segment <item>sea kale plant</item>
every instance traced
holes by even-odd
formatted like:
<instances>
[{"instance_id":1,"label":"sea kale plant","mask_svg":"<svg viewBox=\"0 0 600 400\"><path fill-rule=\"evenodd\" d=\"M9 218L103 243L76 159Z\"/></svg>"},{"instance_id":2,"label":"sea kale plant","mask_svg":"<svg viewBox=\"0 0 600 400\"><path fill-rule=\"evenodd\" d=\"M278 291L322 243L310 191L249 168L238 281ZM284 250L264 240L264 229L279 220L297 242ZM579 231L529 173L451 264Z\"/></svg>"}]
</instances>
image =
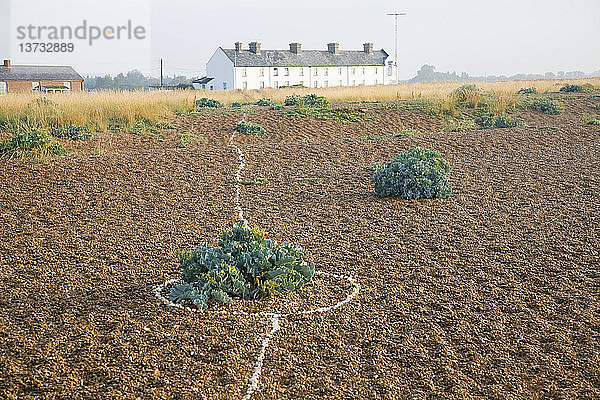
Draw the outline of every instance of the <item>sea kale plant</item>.
<instances>
[{"instance_id":1,"label":"sea kale plant","mask_svg":"<svg viewBox=\"0 0 600 400\"><path fill-rule=\"evenodd\" d=\"M218 243L218 247L213 247L203 243L194 251L180 253L181 281L172 288L169 296L171 301L203 310L207 309L211 301L231 304L233 299L249 300L281 295L286 292L296 290L306 283L310 282L314 274L314 264L304 261L302 249L286 242L280 243L265 238L265 232L257 228L249 228L245 221L241 220L233 226L232 230L225 231Z\"/></svg>"},{"instance_id":2,"label":"sea kale plant","mask_svg":"<svg viewBox=\"0 0 600 400\"><path fill-rule=\"evenodd\" d=\"M448 162L442 158L438 152L420 147L414 147L402 152L391 161L377 169L372 179L376 195L381 197L396 196L406 199L437 198L448 198L451 194L451 189L446 176L450 170Z\"/></svg>"},{"instance_id":3,"label":"sea kale plant","mask_svg":"<svg viewBox=\"0 0 600 400\"><path fill-rule=\"evenodd\" d=\"M83 141L92 138L92 134L86 127L74 125L70 125L66 126L53 126L50 132L52 136L60 138L68 138L72 140L79 140Z\"/></svg>"},{"instance_id":4,"label":"sea kale plant","mask_svg":"<svg viewBox=\"0 0 600 400\"><path fill-rule=\"evenodd\" d=\"M207 98L202 98L200 99L195 101L195 104L197 108L220 108L224 106L222 103L216 100Z\"/></svg>"},{"instance_id":5,"label":"sea kale plant","mask_svg":"<svg viewBox=\"0 0 600 400\"><path fill-rule=\"evenodd\" d=\"M568 84L560 88L560 92L583 92L584 90L582 86L580 85L572 84Z\"/></svg>"},{"instance_id":6,"label":"sea kale plant","mask_svg":"<svg viewBox=\"0 0 600 400\"><path fill-rule=\"evenodd\" d=\"M0 157L13 158L19 158L28 157L34 159L44 159L49 156L62 155L66 154L66 152L60 143L53 140L46 130L35 128L26 128L0 144Z\"/></svg>"},{"instance_id":7,"label":"sea kale plant","mask_svg":"<svg viewBox=\"0 0 600 400\"><path fill-rule=\"evenodd\" d=\"M234 128L236 132L247 134L247 135L262 136L266 134L266 130L258 124L250 122L242 121Z\"/></svg>"}]
</instances>

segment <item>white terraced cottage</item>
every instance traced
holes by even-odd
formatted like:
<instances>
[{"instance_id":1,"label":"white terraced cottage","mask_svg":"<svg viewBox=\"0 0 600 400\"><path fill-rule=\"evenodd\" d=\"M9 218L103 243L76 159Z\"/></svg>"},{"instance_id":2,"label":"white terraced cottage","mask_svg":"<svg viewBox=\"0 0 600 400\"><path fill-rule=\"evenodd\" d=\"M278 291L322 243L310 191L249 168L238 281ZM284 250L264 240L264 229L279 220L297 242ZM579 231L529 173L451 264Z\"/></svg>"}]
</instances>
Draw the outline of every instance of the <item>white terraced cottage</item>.
<instances>
[{"instance_id":1,"label":"white terraced cottage","mask_svg":"<svg viewBox=\"0 0 600 400\"><path fill-rule=\"evenodd\" d=\"M242 49L242 43L237 42L234 49L226 49L219 47L207 63L207 76L193 81L194 87L198 89L218 90L275 88L298 85L312 88L388 84L395 83L395 65L385 50L373 50L373 43L365 43L362 50L339 50L339 43L329 43L326 50L301 50L301 43L291 43L289 50L262 50L259 42L251 42L247 50Z\"/></svg>"}]
</instances>

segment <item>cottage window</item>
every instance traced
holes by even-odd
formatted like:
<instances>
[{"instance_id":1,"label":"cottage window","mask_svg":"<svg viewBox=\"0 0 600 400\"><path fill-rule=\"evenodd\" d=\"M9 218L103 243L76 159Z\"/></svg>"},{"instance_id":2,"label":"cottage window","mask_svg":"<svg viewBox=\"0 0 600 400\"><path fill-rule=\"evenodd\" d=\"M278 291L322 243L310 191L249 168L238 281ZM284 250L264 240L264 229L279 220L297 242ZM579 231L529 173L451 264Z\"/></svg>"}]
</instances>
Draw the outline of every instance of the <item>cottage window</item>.
<instances>
[{"instance_id":1,"label":"cottage window","mask_svg":"<svg viewBox=\"0 0 600 400\"><path fill-rule=\"evenodd\" d=\"M260 88L263 89L265 88L265 83L266 82L262 81L260 83Z\"/></svg>"},{"instance_id":2,"label":"cottage window","mask_svg":"<svg viewBox=\"0 0 600 400\"><path fill-rule=\"evenodd\" d=\"M274 88L278 88L279 86L278 81L274 81Z\"/></svg>"},{"instance_id":3,"label":"cottage window","mask_svg":"<svg viewBox=\"0 0 600 400\"><path fill-rule=\"evenodd\" d=\"M247 77L247 70L246 68L242 68L242 77Z\"/></svg>"},{"instance_id":4,"label":"cottage window","mask_svg":"<svg viewBox=\"0 0 600 400\"><path fill-rule=\"evenodd\" d=\"M304 76L304 69L302 68L300 68L299 73L300 76Z\"/></svg>"},{"instance_id":5,"label":"cottage window","mask_svg":"<svg viewBox=\"0 0 600 400\"><path fill-rule=\"evenodd\" d=\"M259 76L263 77L264 75L264 68L261 67L259 72Z\"/></svg>"},{"instance_id":6,"label":"cottage window","mask_svg":"<svg viewBox=\"0 0 600 400\"><path fill-rule=\"evenodd\" d=\"M243 90L247 90L247 83L245 80L242 84L243 86Z\"/></svg>"},{"instance_id":7,"label":"cottage window","mask_svg":"<svg viewBox=\"0 0 600 400\"><path fill-rule=\"evenodd\" d=\"M325 68L324 71L324 75L327 76L328 76L328 68Z\"/></svg>"},{"instance_id":8,"label":"cottage window","mask_svg":"<svg viewBox=\"0 0 600 400\"><path fill-rule=\"evenodd\" d=\"M339 80L339 86L342 86L343 84L342 80Z\"/></svg>"},{"instance_id":9,"label":"cottage window","mask_svg":"<svg viewBox=\"0 0 600 400\"><path fill-rule=\"evenodd\" d=\"M314 88L318 88L318 81L315 81L314 84Z\"/></svg>"},{"instance_id":10,"label":"cottage window","mask_svg":"<svg viewBox=\"0 0 600 400\"><path fill-rule=\"evenodd\" d=\"M222 82L223 86L223 90L227 90L227 82Z\"/></svg>"},{"instance_id":11,"label":"cottage window","mask_svg":"<svg viewBox=\"0 0 600 400\"><path fill-rule=\"evenodd\" d=\"M289 81L285 81L285 86L288 87L290 86Z\"/></svg>"},{"instance_id":12,"label":"cottage window","mask_svg":"<svg viewBox=\"0 0 600 400\"><path fill-rule=\"evenodd\" d=\"M32 90L40 90L40 82L32 82Z\"/></svg>"},{"instance_id":13,"label":"cottage window","mask_svg":"<svg viewBox=\"0 0 600 400\"><path fill-rule=\"evenodd\" d=\"M278 69L276 66L273 70L273 74L274 76L278 76Z\"/></svg>"},{"instance_id":14,"label":"cottage window","mask_svg":"<svg viewBox=\"0 0 600 400\"><path fill-rule=\"evenodd\" d=\"M375 78L374 84L377 85L378 84L378 80L376 79Z\"/></svg>"},{"instance_id":15,"label":"cottage window","mask_svg":"<svg viewBox=\"0 0 600 400\"><path fill-rule=\"evenodd\" d=\"M356 68L352 68L352 75L355 75L356 73Z\"/></svg>"},{"instance_id":16,"label":"cottage window","mask_svg":"<svg viewBox=\"0 0 600 400\"><path fill-rule=\"evenodd\" d=\"M362 70L362 74L365 75L366 68L363 67Z\"/></svg>"},{"instance_id":17,"label":"cottage window","mask_svg":"<svg viewBox=\"0 0 600 400\"><path fill-rule=\"evenodd\" d=\"M210 90L214 90L214 85L210 85Z\"/></svg>"},{"instance_id":18,"label":"cottage window","mask_svg":"<svg viewBox=\"0 0 600 400\"><path fill-rule=\"evenodd\" d=\"M0 95L8 93L7 92L7 83L5 82L0 82Z\"/></svg>"},{"instance_id":19,"label":"cottage window","mask_svg":"<svg viewBox=\"0 0 600 400\"><path fill-rule=\"evenodd\" d=\"M69 91L71 91L71 82L64 82L64 86L68 88Z\"/></svg>"},{"instance_id":20,"label":"cottage window","mask_svg":"<svg viewBox=\"0 0 600 400\"><path fill-rule=\"evenodd\" d=\"M285 76L289 76L289 69L290 68L286 67L284 69L284 74Z\"/></svg>"},{"instance_id":21,"label":"cottage window","mask_svg":"<svg viewBox=\"0 0 600 400\"><path fill-rule=\"evenodd\" d=\"M313 73L314 76L317 76L318 74L318 68L314 68Z\"/></svg>"},{"instance_id":22,"label":"cottage window","mask_svg":"<svg viewBox=\"0 0 600 400\"><path fill-rule=\"evenodd\" d=\"M326 79L324 82L324 87L328 87L328 82Z\"/></svg>"}]
</instances>

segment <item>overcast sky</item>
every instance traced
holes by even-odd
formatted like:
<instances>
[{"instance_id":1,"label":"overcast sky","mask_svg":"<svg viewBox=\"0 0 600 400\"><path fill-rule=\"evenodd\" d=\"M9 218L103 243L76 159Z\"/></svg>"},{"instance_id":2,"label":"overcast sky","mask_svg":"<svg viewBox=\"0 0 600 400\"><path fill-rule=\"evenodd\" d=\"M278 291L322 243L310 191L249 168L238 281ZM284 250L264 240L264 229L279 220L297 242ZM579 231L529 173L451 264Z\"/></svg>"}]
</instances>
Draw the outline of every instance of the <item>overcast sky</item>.
<instances>
[{"instance_id":1,"label":"overcast sky","mask_svg":"<svg viewBox=\"0 0 600 400\"><path fill-rule=\"evenodd\" d=\"M388 12L407 12L398 22L400 78L409 79L422 64L433 64L438 71L466 72L472 75L512 74L521 72L534 73L581 70L587 73L600 69L600 0L511 0L495 1L473 0L407 0L403 1L377 0L256 0L250 1L154 0L0 0L0 6L13 8L13 25L17 24L77 24L85 17L91 24L103 26L123 23L130 19L148 29L145 41L99 41L85 49L85 42L77 43L77 52L70 55L34 55L19 51L20 41L16 40L16 26L12 27L10 56L14 63L70 63L84 74L114 73L135 69L157 76L159 72L159 58L164 57L166 74L202 75L207 61L218 46L232 47L235 41L243 41L245 49L250 41L261 41L263 49L287 49L290 42L300 41L305 49L326 49L327 42L340 42L340 49L361 49L364 42L373 42L376 49L384 49L393 56L394 50L394 21ZM6 31L0 29L0 58L8 52L1 47L7 39Z\"/></svg>"},{"instance_id":2,"label":"overcast sky","mask_svg":"<svg viewBox=\"0 0 600 400\"><path fill-rule=\"evenodd\" d=\"M407 12L406 16L399 18L399 61L401 78L406 79L414 76L417 69L425 63L432 64L440 71L465 71L472 75L511 74L522 72L536 72L580 70L591 72L600 68L600 0L508 0L496 1L474 0L409 0L405 1L375 0L303 0L205 1L183 0L154 0L152 9L153 59L163 55L168 71L190 74L195 66L204 64L217 46L232 47L235 41L246 43L255 40L260 41L264 49L287 49L290 42L300 41L305 49L325 49L328 42L338 41L341 49L360 49L365 41L373 42L376 49L383 48L392 55L394 50L394 31L393 18L385 14L391 12Z\"/></svg>"}]
</instances>

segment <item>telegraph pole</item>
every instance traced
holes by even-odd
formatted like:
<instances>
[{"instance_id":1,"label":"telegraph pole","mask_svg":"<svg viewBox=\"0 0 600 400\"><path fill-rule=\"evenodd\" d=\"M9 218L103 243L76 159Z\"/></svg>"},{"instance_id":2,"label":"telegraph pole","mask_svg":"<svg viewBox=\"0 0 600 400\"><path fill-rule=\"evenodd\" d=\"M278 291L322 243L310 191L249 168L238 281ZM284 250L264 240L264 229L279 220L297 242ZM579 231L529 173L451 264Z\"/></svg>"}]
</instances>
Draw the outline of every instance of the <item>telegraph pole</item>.
<instances>
[{"instance_id":1,"label":"telegraph pole","mask_svg":"<svg viewBox=\"0 0 600 400\"><path fill-rule=\"evenodd\" d=\"M385 15L392 16L394 16L395 20L395 55L396 77L396 84L400 83L399 82L398 58L398 16L404 16L407 14L405 13L389 13Z\"/></svg>"},{"instance_id":2,"label":"telegraph pole","mask_svg":"<svg viewBox=\"0 0 600 400\"><path fill-rule=\"evenodd\" d=\"M163 60L161 57L160 62L160 87L162 90L163 86Z\"/></svg>"}]
</instances>

